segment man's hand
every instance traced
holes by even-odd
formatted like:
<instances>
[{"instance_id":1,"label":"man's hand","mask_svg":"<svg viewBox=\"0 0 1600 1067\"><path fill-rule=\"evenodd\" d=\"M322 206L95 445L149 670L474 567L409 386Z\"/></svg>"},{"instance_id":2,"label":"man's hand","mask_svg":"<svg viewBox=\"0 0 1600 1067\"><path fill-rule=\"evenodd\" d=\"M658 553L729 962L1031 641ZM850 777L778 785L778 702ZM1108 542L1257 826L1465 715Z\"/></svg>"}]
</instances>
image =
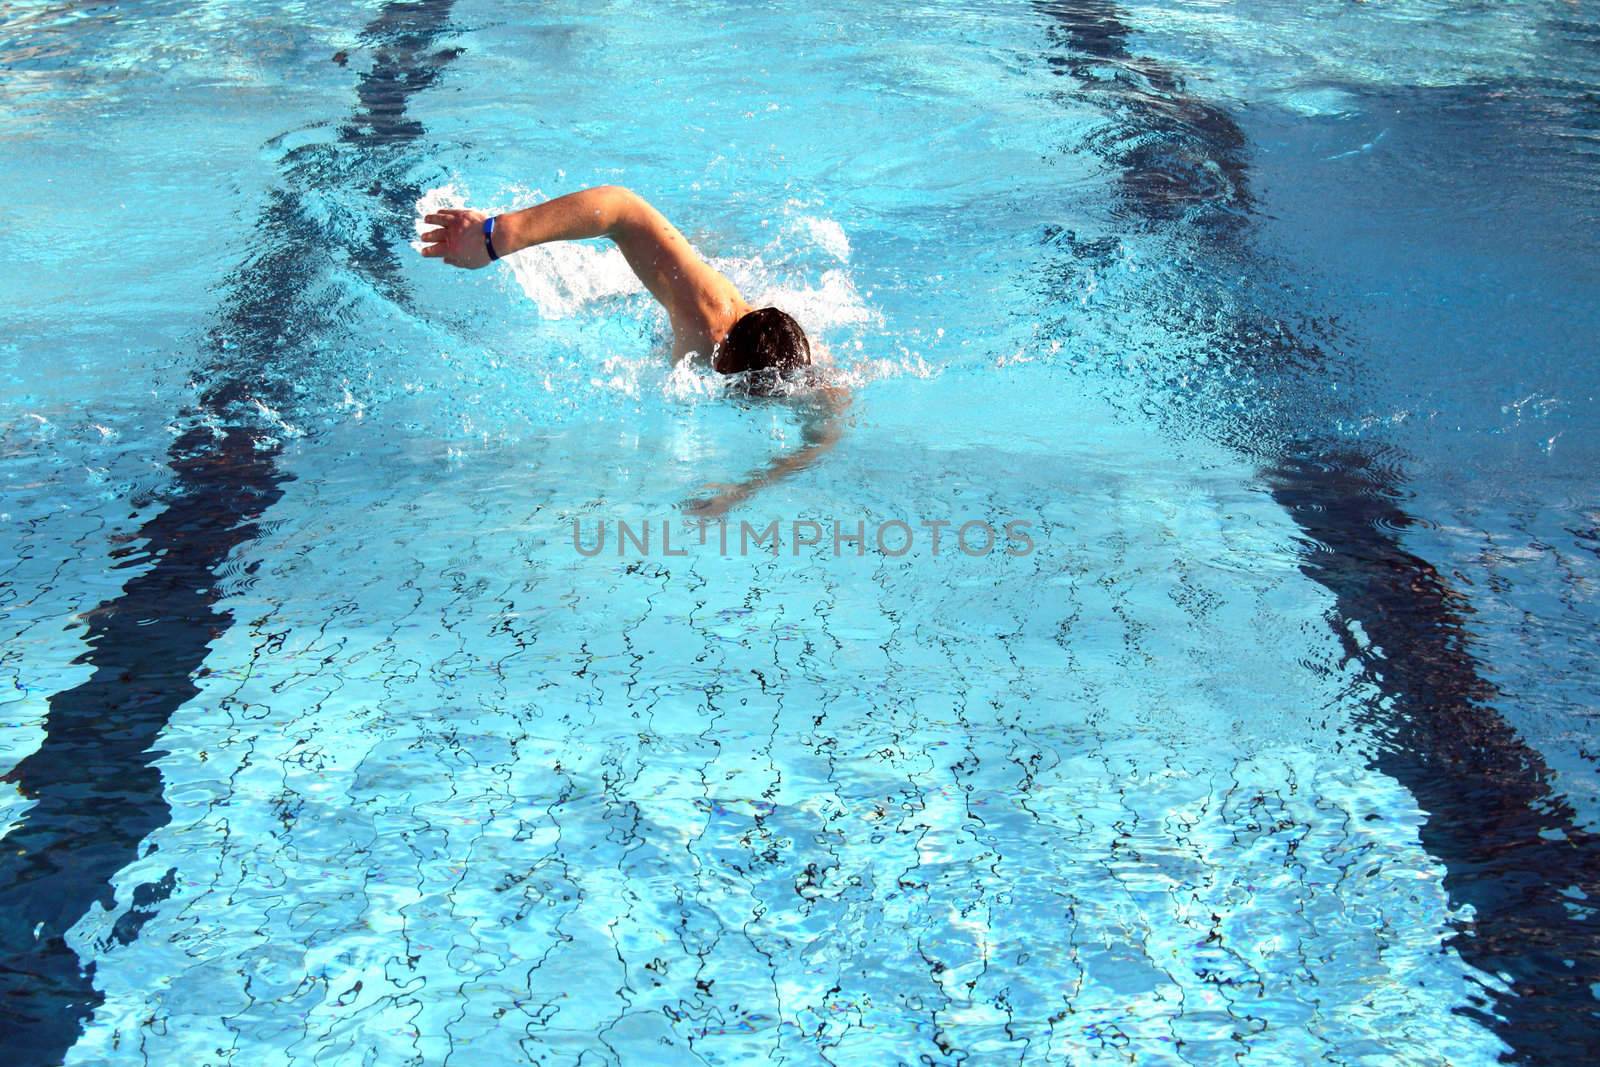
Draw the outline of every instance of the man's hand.
<instances>
[{"instance_id":1,"label":"man's hand","mask_svg":"<svg viewBox=\"0 0 1600 1067\"><path fill-rule=\"evenodd\" d=\"M487 266L490 262L483 232L483 222L488 217L485 213L471 210L447 208L426 216L423 222L440 227L420 235L425 245L421 254L430 258L443 258L446 263L459 268L475 269Z\"/></svg>"},{"instance_id":2,"label":"man's hand","mask_svg":"<svg viewBox=\"0 0 1600 1067\"><path fill-rule=\"evenodd\" d=\"M717 491L714 495L688 501L683 506L685 513L696 518L709 519L720 518L750 495L751 489L743 484L717 483L707 483L702 489Z\"/></svg>"}]
</instances>

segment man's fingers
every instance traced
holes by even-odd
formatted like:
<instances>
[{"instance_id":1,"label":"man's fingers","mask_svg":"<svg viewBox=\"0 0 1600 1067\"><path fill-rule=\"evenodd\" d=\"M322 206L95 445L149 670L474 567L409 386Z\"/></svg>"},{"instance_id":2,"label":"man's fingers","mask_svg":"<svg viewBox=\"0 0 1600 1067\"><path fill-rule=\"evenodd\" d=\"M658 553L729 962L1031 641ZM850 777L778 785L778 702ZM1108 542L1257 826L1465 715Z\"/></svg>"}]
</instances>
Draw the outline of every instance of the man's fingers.
<instances>
[{"instance_id":1,"label":"man's fingers","mask_svg":"<svg viewBox=\"0 0 1600 1067\"><path fill-rule=\"evenodd\" d=\"M422 249L421 253L424 257L435 258L443 257L447 251L446 246L442 243L436 243L428 246Z\"/></svg>"},{"instance_id":2,"label":"man's fingers","mask_svg":"<svg viewBox=\"0 0 1600 1067\"><path fill-rule=\"evenodd\" d=\"M446 225L453 221L455 217L463 213L463 209L441 209L440 211L427 215L423 220L425 224Z\"/></svg>"},{"instance_id":3,"label":"man's fingers","mask_svg":"<svg viewBox=\"0 0 1600 1067\"><path fill-rule=\"evenodd\" d=\"M439 229L420 234L420 239L425 243L435 243L444 241L447 237L447 231L443 229Z\"/></svg>"},{"instance_id":4,"label":"man's fingers","mask_svg":"<svg viewBox=\"0 0 1600 1067\"><path fill-rule=\"evenodd\" d=\"M684 509L689 515L699 518L719 518L727 513L730 502L720 497L706 499L692 500L685 503Z\"/></svg>"}]
</instances>

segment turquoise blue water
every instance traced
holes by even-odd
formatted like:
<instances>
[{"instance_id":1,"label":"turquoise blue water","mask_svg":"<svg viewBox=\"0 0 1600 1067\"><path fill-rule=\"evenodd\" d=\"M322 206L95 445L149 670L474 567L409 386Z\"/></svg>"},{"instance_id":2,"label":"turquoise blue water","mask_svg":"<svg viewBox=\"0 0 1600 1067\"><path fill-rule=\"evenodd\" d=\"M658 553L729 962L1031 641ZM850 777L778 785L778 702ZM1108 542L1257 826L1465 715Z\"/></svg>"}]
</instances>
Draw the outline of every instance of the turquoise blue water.
<instances>
[{"instance_id":1,"label":"turquoise blue water","mask_svg":"<svg viewBox=\"0 0 1600 1067\"><path fill-rule=\"evenodd\" d=\"M9 1063L556 1064L1579 1063L1596 1041L1600 859L1595 625L1600 564L1595 341L1600 322L1600 19L1587 3L1042 3L889 5L411 3L0 4L0 293L0 1012ZM446 202L502 210L597 183L624 183L652 199L750 298L791 308L852 394L839 447L730 516L784 532L779 551L720 551L715 534L585 555L601 523L676 524L683 504L800 443L796 413L731 397L709 371L671 367L666 319L602 244L540 248L481 273L449 271L412 251L418 213ZM1026 523L1031 551L964 554L949 540L963 522ZM818 523L820 544L793 545L795 522Z\"/></svg>"}]
</instances>

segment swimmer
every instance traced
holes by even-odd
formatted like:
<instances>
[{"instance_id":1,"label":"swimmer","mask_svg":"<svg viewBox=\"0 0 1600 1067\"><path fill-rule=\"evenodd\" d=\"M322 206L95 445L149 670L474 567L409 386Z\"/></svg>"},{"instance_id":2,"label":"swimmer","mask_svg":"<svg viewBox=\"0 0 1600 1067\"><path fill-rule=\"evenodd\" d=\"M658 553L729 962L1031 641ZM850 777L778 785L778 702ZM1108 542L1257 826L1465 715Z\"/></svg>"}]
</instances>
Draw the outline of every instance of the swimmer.
<instances>
[{"instance_id":1,"label":"swimmer","mask_svg":"<svg viewBox=\"0 0 1600 1067\"><path fill-rule=\"evenodd\" d=\"M439 228L422 233L423 255L463 269L477 269L527 247L557 241L607 237L615 243L642 284L665 309L674 334L674 361L709 353L713 371L739 377L741 392L755 397L783 396L797 402L802 414L802 447L777 459L739 484L710 486L717 494L688 505L693 514L718 517L763 486L808 467L839 440L838 415L845 403L844 390L823 384L812 365L809 341L797 321L774 307L753 308L727 278L706 263L667 219L641 196L620 186L603 186L572 193L525 209L496 216L465 209L441 209L426 216L424 222Z\"/></svg>"}]
</instances>

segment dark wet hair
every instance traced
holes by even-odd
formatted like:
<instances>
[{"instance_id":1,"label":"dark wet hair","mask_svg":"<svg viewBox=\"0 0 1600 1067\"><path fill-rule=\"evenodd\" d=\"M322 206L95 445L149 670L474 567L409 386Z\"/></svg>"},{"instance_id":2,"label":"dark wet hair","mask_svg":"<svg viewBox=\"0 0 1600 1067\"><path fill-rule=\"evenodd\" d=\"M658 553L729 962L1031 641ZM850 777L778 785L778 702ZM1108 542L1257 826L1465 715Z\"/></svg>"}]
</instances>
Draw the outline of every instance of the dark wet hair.
<instances>
[{"instance_id":1,"label":"dark wet hair","mask_svg":"<svg viewBox=\"0 0 1600 1067\"><path fill-rule=\"evenodd\" d=\"M784 312L774 307L766 307L749 312L736 321L714 352L713 368L722 374L744 374L746 386L753 393L771 393L783 381L794 377L799 370L811 364L809 341L797 321Z\"/></svg>"}]
</instances>

